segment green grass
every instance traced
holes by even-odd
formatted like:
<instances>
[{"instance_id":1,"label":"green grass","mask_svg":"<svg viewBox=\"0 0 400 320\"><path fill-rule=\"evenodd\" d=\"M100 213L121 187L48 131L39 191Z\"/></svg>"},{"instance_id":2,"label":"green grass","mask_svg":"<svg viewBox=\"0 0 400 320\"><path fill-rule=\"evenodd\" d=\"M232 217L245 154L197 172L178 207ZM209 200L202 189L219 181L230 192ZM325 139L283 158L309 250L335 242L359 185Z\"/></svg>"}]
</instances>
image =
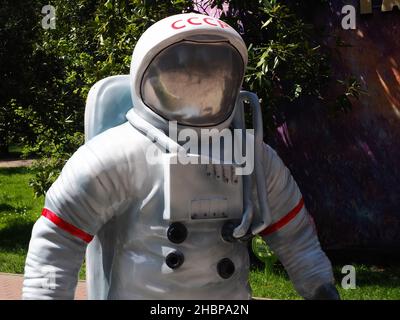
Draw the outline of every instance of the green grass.
<instances>
[{"instance_id":1,"label":"green grass","mask_svg":"<svg viewBox=\"0 0 400 320\"><path fill-rule=\"evenodd\" d=\"M368 266L358 264L354 266L356 270L356 288L344 290L341 286L342 278L346 275L341 273L341 266L334 266L334 273L336 281L336 286L342 299L347 300L400 300L400 266L384 267ZM285 271L281 266L275 266L272 273L267 273L262 270L253 270L250 274L250 283L253 290L253 295L259 297L268 297L274 299L302 299L296 292Z\"/></svg>"},{"instance_id":2,"label":"green grass","mask_svg":"<svg viewBox=\"0 0 400 320\"><path fill-rule=\"evenodd\" d=\"M11 251L2 249L0 253L0 272L11 273L17 273L22 274L24 269L25 260L26 254L26 250L13 250Z\"/></svg>"},{"instance_id":3,"label":"green grass","mask_svg":"<svg viewBox=\"0 0 400 320\"><path fill-rule=\"evenodd\" d=\"M250 272L250 277L249 281L253 292L253 296L258 297L267 297L273 299L301 299L294 289L284 270L274 267L272 272L265 272L262 270L254 270Z\"/></svg>"},{"instance_id":4,"label":"green grass","mask_svg":"<svg viewBox=\"0 0 400 320\"><path fill-rule=\"evenodd\" d=\"M44 200L43 197L35 199L32 191L28 184L33 175L27 168L0 168L0 251L2 254L7 253L14 253L18 255L25 250L26 251L29 241L32 227L34 223L40 215ZM2 269L2 263L0 267Z\"/></svg>"},{"instance_id":5,"label":"green grass","mask_svg":"<svg viewBox=\"0 0 400 320\"><path fill-rule=\"evenodd\" d=\"M33 193L28 184L30 178L33 176L27 168L0 168L0 272L23 273L24 263L33 224L39 216L43 205L43 198L34 199Z\"/></svg>"},{"instance_id":6,"label":"green grass","mask_svg":"<svg viewBox=\"0 0 400 320\"><path fill-rule=\"evenodd\" d=\"M18 145L13 145L8 147L8 151L9 153L20 154L22 152L23 148L22 146Z\"/></svg>"},{"instance_id":7,"label":"green grass","mask_svg":"<svg viewBox=\"0 0 400 320\"><path fill-rule=\"evenodd\" d=\"M28 168L0 168L0 272L23 273L26 254L31 234L31 230L34 223L40 215L44 202L43 197L35 199L32 191L28 184L33 175ZM400 266L381 268L372 266L356 265L356 289L343 290L340 286L341 280L343 276L340 271L341 267L337 265L334 269L338 289L342 299L400 299ZM284 269L278 265L273 267L273 273L266 273L262 270L253 270L250 274L250 282L254 296L278 299L301 299L294 289ZM80 270L80 279L85 279L85 264Z\"/></svg>"},{"instance_id":8,"label":"green grass","mask_svg":"<svg viewBox=\"0 0 400 320\"><path fill-rule=\"evenodd\" d=\"M23 273L24 266L30 238L33 225L40 216L44 203L44 197L35 198L32 190L29 186L29 180L33 177L34 173L28 168L0 168L0 272L17 273ZM83 265L80 272L80 279L85 279L85 266Z\"/></svg>"}]
</instances>

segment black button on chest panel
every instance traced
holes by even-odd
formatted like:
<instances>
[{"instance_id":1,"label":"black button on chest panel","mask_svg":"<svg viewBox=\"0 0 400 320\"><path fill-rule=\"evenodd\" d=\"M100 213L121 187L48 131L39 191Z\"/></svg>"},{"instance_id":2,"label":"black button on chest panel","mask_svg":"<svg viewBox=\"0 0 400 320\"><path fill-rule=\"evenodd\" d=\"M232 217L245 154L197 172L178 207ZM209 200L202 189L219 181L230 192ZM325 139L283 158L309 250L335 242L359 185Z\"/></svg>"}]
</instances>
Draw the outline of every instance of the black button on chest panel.
<instances>
[{"instance_id":1,"label":"black button on chest panel","mask_svg":"<svg viewBox=\"0 0 400 320\"><path fill-rule=\"evenodd\" d=\"M233 262L228 258L224 258L218 262L217 269L218 273L223 279L227 279L231 277L234 273L235 271L235 267Z\"/></svg>"},{"instance_id":2,"label":"black button on chest panel","mask_svg":"<svg viewBox=\"0 0 400 320\"><path fill-rule=\"evenodd\" d=\"M230 220L226 222L225 222L221 229L221 236L224 241L229 242L234 242L238 240L232 236L235 228L239 225L241 221L239 220Z\"/></svg>"},{"instance_id":3,"label":"black button on chest panel","mask_svg":"<svg viewBox=\"0 0 400 320\"><path fill-rule=\"evenodd\" d=\"M176 269L180 267L183 264L184 260L184 255L179 251L173 251L166 256L166 260L165 261L168 267L172 269Z\"/></svg>"},{"instance_id":4,"label":"black button on chest panel","mask_svg":"<svg viewBox=\"0 0 400 320\"><path fill-rule=\"evenodd\" d=\"M170 241L177 244L184 242L186 240L188 232L186 227L183 223L175 222L170 225L167 231L167 236L169 240Z\"/></svg>"}]
</instances>

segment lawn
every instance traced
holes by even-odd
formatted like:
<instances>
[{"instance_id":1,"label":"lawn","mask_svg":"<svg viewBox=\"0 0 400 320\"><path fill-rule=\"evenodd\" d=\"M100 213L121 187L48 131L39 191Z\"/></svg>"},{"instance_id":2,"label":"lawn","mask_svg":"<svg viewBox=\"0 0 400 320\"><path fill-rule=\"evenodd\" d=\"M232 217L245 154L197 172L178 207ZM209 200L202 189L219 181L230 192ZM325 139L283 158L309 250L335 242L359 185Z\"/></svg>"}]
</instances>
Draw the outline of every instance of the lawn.
<instances>
[{"instance_id":1,"label":"lawn","mask_svg":"<svg viewBox=\"0 0 400 320\"><path fill-rule=\"evenodd\" d=\"M0 168L0 272L17 273L23 273L26 255L33 225L40 216L44 203L44 197L35 198L32 190L29 186L29 180L33 177L33 173L27 168ZM79 278L84 279L85 275L85 265L82 266Z\"/></svg>"},{"instance_id":2,"label":"lawn","mask_svg":"<svg viewBox=\"0 0 400 320\"><path fill-rule=\"evenodd\" d=\"M400 267L398 266L385 268L381 267L361 265L354 265L356 270L356 288L344 290L341 286L341 280L345 275L341 273L341 266L334 266L334 273L336 281L336 286L342 299L349 300L400 300ZM278 265L274 269L272 273L265 273L260 270L253 270L250 275L250 282L254 296L261 297L268 297L274 299L302 299L295 291L286 273L282 267Z\"/></svg>"},{"instance_id":3,"label":"lawn","mask_svg":"<svg viewBox=\"0 0 400 320\"><path fill-rule=\"evenodd\" d=\"M35 200L33 193L28 184L30 178L34 175L26 168L0 168L0 272L23 273L24 263L33 224L39 216L44 202L43 196ZM338 289L343 299L400 299L400 266L382 267L359 265L355 265L356 271L356 289L343 290L340 286L341 280L344 275L341 274L341 266L335 266L334 271ZM262 270L252 270L250 276L250 282L254 295L258 297L267 297L275 299L301 299L294 289L283 268L278 265L274 268L272 273L266 273ZM84 279L84 265L80 273L80 278Z\"/></svg>"},{"instance_id":4,"label":"lawn","mask_svg":"<svg viewBox=\"0 0 400 320\"><path fill-rule=\"evenodd\" d=\"M39 216L44 202L43 197L34 200L33 193L28 184L30 178L33 176L27 168L0 168L0 272L23 273L23 267L26 253L31 233L32 226Z\"/></svg>"}]
</instances>

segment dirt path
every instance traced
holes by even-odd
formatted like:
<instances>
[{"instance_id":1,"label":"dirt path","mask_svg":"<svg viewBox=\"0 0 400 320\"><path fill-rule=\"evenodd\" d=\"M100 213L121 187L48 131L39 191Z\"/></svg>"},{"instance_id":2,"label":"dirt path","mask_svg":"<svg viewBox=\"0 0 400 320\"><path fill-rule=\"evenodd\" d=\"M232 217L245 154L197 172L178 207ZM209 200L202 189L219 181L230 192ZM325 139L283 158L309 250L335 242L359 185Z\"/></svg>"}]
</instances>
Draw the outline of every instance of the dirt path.
<instances>
[{"instance_id":1,"label":"dirt path","mask_svg":"<svg viewBox=\"0 0 400 320\"><path fill-rule=\"evenodd\" d=\"M0 273L0 300L21 300L21 293L23 281L23 275L17 274ZM75 293L75 300L87 300L86 283L85 281L79 281ZM267 298L259 298L255 297L252 299L259 300L272 300Z\"/></svg>"},{"instance_id":2,"label":"dirt path","mask_svg":"<svg viewBox=\"0 0 400 320\"><path fill-rule=\"evenodd\" d=\"M27 167L31 165L34 160L30 159L26 159L28 160L0 160L0 168L10 168L23 167Z\"/></svg>"},{"instance_id":3,"label":"dirt path","mask_svg":"<svg viewBox=\"0 0 400 320\"><path fill-rule=\"evenodd\" d=\"M0 273L0 300L21 300L21 293L23 280L23 276L18 274L14 274ZM79 281L77 287L75 294L75 300L87 300L86 287L86 283L83 281Z\"/></svg>"}]
</instances>

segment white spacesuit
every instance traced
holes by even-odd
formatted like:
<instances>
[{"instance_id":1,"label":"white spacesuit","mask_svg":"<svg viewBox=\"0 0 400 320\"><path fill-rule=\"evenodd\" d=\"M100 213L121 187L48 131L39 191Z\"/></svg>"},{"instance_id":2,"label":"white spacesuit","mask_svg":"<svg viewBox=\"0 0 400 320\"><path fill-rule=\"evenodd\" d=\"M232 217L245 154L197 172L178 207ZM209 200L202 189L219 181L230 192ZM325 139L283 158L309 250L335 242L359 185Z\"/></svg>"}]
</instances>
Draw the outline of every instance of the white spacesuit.
<instances>
[{"instance_id":1,"label":"white spacesuit","mask_svg":"<svg viewBox=\"0 0 400 320\"><path fill-rule=\"evenodd\" d=\"M86 142L68 161L59 177L46 194L45 209L33 229L26 262L23 299L72 299L86 250L88 292L90 299L251 299L251 291L248 284L249 258L245 239L259 232L279 257L299 293L306 298L338 298L329 261L321 249L312 219L308 214L296 183L273 149L262 143L259 112L254 111L255 134L245 136L254 143L254 169L252 175L236 176L234 163L203 165L173 163L182 145L170 138L169 121L176 121L178 132L188 128L198 132L205 128L224 129L240 126L240 90L247 61L247 49L240 35L226 23L214 18L197 14L182 14L164 19L151 26L140 38L133 53L130 76L113 77L96 85L89 97L85 120ZM111 90L114 94L113 107L119 105L123 95L114 93L125 88L131 90L131 101L124 119L107 109L101 119L90 114ZM148 151L157 145L160 161L149 161ZM243 95L251 100L254 95Z\"/></svg>"}]
</instances>

